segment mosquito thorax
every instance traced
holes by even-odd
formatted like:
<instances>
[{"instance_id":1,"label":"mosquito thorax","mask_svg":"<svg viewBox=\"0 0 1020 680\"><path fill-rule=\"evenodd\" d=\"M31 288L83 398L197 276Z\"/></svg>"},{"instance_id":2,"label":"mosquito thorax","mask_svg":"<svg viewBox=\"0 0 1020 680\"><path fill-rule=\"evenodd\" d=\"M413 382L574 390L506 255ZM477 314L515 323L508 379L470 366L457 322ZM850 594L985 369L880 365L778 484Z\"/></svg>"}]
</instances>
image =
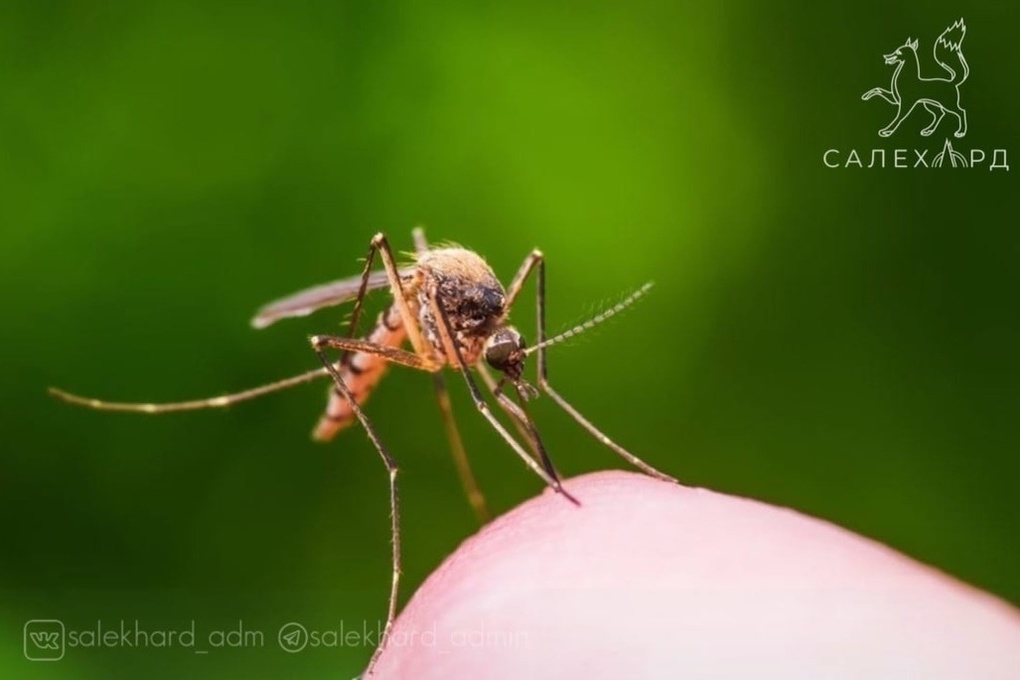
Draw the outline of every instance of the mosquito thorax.
<instances>
[{"instance_id":1,"label":"mosquito thorax","mask_svg":"<svg viewBox=\"0 0 1020 680\"><path fill-rule=\"evenodd\" d=\"M522 336L515 328L507 326L498 329L486 339L484 346L484 357L487 364L515 379L520 376L524 357L526 344Z\"/></svg>"},{"instance_id":2,"label":"mosquito thorax","mask_svg":"<svg viewBox=\"0 0 1020 680\"><path fill-rule=\"evenodd\" d=\"M420 258L418 264L428 281L421 291L425 297L421 301L427 308L430 297L435 296L440 300L454 330L470 335L488 336L504 314L506 295L502 286L491 269L480 256L473 252L458 248L446 248L432 251Z\"/></svg>"}]
</instances>

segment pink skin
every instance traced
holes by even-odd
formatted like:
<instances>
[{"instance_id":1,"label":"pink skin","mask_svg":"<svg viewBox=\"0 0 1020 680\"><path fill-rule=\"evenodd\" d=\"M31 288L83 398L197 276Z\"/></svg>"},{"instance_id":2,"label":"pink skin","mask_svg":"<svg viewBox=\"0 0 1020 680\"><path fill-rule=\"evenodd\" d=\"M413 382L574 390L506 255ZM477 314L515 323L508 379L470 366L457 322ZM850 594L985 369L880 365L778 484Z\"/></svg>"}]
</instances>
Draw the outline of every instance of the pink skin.
<instances>
[{"instance_id":1,"label":"pink skin","mask_svg":"<svg viewBox=\"0 0 1020 680\"><path fill-rule=\"evenodd\" d=\"M373 679L456 680L707 678L925 678L1020 678L1020 612L1001 601L870 540L823 521L760 502L669 484L636 474L607 471L568 480L565 485L582 502L579 509L548 491L505 514L468 540L429 577L402 612L372 675Z\"/></svg>"}]
</instances>

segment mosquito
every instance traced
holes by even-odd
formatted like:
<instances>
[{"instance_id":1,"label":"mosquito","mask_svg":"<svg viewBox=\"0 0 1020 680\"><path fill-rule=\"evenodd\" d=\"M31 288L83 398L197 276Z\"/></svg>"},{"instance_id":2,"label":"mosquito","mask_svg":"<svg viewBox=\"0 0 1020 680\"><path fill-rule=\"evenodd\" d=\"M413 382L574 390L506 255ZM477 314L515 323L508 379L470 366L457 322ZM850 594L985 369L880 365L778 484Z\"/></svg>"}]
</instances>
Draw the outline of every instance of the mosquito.
<instances>
[{"instance_id":1,"label":"mosquito","mask_svg":"<svg viewBox=\"0 0 1020 680\"><path fill-rule=\"evenodd\" d=\"M649 465L605 435L549 384L545 349L599 324L632 304L650 290L650 282L600 314L553 337L546 339L545 256L536 248L526 258L505 290L485 260L475 252L457 246L430 247L421 228L412 231L415 245L414 264L399 268L386 236L380 232L371 241L361 274L304 290L264 306L250 322L256 328L264 328L284 318L307 316L317 310L355 300L346 336L314 335L308 339L323 367L296 376L232 394L205 399L168 403L124 403L85 398L51 387L50 393L66 402L94 409L155 414L224 407L328 376L332 379L327 405L311 436L325 442L356 421L360 423L388 472L391 517L392 572L386 622L381 642L368 664L369 675L383 649L396 614L401 568L399 501L396 464L362 407L391 363L431 373L440 412L463 489L480 522L490 515L469 463L440 370L449 366L463 376L475 407L526 465L549 487L575 505L581 504L565 489L528 410L527 401L544 392L589 433L635 467L656 478L673 483L677 480ZM509 313L533 271L536 275L537 342L529 347L516 328L508 324ZM369 335L359 338L357 329L367 293L389 287L394 303L380 313ZM475 368L497 404L513 424L524 445L494 415L470 370ZM537 390L523 378L525 358L537 353ZM372 271L377 255L382 259L383 271ZM339 351L339 358L330 358L327 350Z\"/></svg>"}]
</instances>

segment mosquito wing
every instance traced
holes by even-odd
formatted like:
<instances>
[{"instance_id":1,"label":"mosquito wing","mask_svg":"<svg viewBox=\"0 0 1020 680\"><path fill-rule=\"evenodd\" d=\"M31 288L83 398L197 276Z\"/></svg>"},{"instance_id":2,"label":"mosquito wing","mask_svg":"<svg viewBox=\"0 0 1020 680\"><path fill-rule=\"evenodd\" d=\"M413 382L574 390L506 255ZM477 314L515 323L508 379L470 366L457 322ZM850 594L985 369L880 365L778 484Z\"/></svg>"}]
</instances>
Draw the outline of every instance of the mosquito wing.
<instances>
[{"instance_id":1,"label":"mosquito wing","mask_svg":"<svg viewBox=\"0 0 1020 680\"><path fill-rule=\"evenodd\" d=\"M308 315L321 308L337 305L356 298L363 278L359 275L352 277L323 284L306 289L270 303L261 308L252 320L251 325L258 329L264 328L281 319ZM366 291L387 287L389 283L385 271L380 270L369 274ZM406 276L411 270L400 270L401 277Z\"/></svg>"}]
</instances>

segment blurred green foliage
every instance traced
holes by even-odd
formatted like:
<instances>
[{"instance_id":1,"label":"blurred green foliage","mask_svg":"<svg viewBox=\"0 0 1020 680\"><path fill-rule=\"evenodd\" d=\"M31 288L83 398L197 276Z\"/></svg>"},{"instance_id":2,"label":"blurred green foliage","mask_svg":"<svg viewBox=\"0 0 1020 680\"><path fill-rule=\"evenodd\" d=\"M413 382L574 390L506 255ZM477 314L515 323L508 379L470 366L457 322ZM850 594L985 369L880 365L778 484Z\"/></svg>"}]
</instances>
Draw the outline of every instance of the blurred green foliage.
<instances>
[{"instance_id":1,"label":"blurred green foliage","mask_svg":"<svg viewBox=\"0 0 1020 680\"><path fill-rule=\"evenodd\" d=\"M258 304L305 286L355 273L372 234L380 229L409 251L411 226L425 224L433 241L456 241L483 253L505 281L534 245L549 256L549 322L555 331L649 279L654 293L623 317L550 354L553 383L618 441L685 482L787 505L849 527L1020 603L1018 520L1018 201L1016 171L825 168L825 149L892 149L940 147L951 120L928 141L918 137L922 113L887 141L875 134L892 116L892 106L859 95L891 77L880 56L916 36L929 69L931 42L962 10L952 3L818 5L809 3L383 3L21 2L0 8L0 289L4 290L0 482L0 676L24 678L221 677L339 677L359 671L371 651L364 647L281 652L275 630L292 619L314 628L375 622L384 612L389 571L386 476L363 434L354 428L326 447L306 436L324 404L325 386L303 388L224 411L153 418L76 410L47 398L48 385L121 400L175 400L244 388L315 366L305 336L340 329L336 309L256 333L246 323ZM406 595L475 527L446 448L428 376L393 369L367 408L403 468ZM967 6L969 79L962 89L972 131L956 147L1016 152L1020 101L1015 88L1017 15L1011 2L979 2ZM265 631L264 648L215 651L203 658L182 650L76 649L58 664L31 663L22 657L22 626L29 619L59 619L71 630L138 620L141 628L245 628ZM491 504L500 512L538 492L541 485L474 413L459 382L450 378L465 440ZM533 408L559 468L568 475L620 465L617 459L546 402ZM534 333L530 299L514 317L527 335Z\"/></svg>"}]
</instances>

